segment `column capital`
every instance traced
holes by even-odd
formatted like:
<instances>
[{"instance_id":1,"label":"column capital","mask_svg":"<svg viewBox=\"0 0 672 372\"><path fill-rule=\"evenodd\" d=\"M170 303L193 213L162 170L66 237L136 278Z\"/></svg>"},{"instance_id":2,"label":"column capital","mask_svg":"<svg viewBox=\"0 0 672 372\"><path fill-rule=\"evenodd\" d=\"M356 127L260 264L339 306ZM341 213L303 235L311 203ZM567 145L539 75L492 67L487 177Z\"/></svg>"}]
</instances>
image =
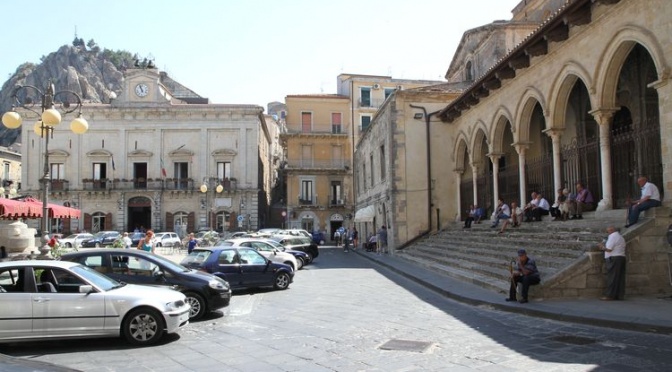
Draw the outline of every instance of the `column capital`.
<instances>
[{"instance_id":1,"label":"column capital","mask_svg":"<svg viewBox=\"0 0 672 372\"><path fill-rule=\"evenodd\" d=\"M497 163L501 157L505 155L504 153L488 153L487 155L490 159L493 164L497 164Z\"/></svg>"},{"instance_id":2,"label":"column capital","mask_svg":"<svg viewBox=\"0 0 672 372\"><path fill-rule=\"evenodd\" d=\"M515 148L515 149L519 155L524 155L526 150L529 149L531 142L516 142L511 145Z\"/></svg>"},{"instance_id":3,"label":"column capital","mask_svg":"<svg viewBox=\"0 0 672 372\"><path fill-rule=\"evenodd\" d=\"M453 171L455 173L459 175L460 175L464 174L465 170L464 168L454 168Z\"/></svg>"},{"instance_id":4,"label":"column capital","mask_svg":"<svg viewBox=\"0 0 672 372\"><path fill-rule=\"evenodd\" d=\"M614 114L616 112L620 109L616 108L599 108L594 110L589 111L589 114L592 115L599 125L606 125L610 124Z\"/></svg>"},{"instance_id":5,"label":"column capital","mask_svg":"<svg viewBox=\"0 0 672 372\"><path fill-rule=\"evenodd\" d=\"M564 131L566 129L562 128L549 128L551 129L546 129L541 132L545 133L548 136L552 138L554 140L559 139L559 138Z\"/></svg>"}]
</instances>

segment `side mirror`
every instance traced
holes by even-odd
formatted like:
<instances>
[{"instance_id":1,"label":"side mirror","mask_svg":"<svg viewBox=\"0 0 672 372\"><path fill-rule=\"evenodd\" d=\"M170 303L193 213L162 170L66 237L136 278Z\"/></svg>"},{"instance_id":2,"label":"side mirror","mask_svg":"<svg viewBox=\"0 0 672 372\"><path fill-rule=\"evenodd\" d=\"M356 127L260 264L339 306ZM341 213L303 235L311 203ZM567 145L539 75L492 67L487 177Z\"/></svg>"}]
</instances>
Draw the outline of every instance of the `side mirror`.
<instances>
[{"instance_id":1,"label":"side mirror","mask_svg":"<svg viewBox=\"0 0 672 372\"><path fill-rule=\"evenodd\" d=\"M80 286L79 287L79 293L83 293L88 294L94 291L92 285L82 285Z\"/></svg>"}]
</instances>

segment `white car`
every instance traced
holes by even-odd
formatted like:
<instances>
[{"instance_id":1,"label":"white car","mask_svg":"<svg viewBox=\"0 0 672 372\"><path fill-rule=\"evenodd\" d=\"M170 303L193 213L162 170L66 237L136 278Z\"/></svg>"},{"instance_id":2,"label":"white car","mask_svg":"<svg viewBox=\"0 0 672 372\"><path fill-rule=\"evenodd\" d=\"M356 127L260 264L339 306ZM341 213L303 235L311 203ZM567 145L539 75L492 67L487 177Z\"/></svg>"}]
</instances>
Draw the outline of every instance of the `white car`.
<instances>
[{"instance_id":1,"label":"white car","mask_svg":"<svg viewBox=\"0 0 672 372\"><path fill-rule=\"evenodd\" d=\"M0 261L0 342L32 341L50 339L117 337L122 336L130 343L136 345L149 345L158 342L165 333L173 333L188 323L190 308L183 293L170 289L120 283L86 266L73 262L45 260Z\"/></svg>"},{"instance_id":2,"label":"white car","mask_svg":"<svg viewBox=\"0 0 672 372\"><path fill-rule=\"evenodd\" d=\"M154 237L155 247L181 247L182 243L177 233L171 232L158 232L160 233L155 233Z\"/></svg>"},{"instance_id":3,"label":"white car","mask_svg":"<svg viewBox=\"0 0 672 372\"><path fill-rule=\"evenodd\" d=\"M63 238L58 239L59 244L66 248L80 248L82 241L88 240L93 238L93 234L87 233L76 233L78 234L73 234Z\"/></svg>"},{"instance_id":4,"label":"white car","mask_svg":"<svg viewBox=\"0 0 672 372\"><path fill-rule=\"evenodd\" d=\"M233 239L227 239L219 242L217 245L222 246L234 246L249 247L253 248L267 258L274 262L279 263L286 264L292 267L293 271L299 270L302 266L292 254L280 251L272 245L262 239L256 238L235 238Z\"/></svg>"}]
</instances>

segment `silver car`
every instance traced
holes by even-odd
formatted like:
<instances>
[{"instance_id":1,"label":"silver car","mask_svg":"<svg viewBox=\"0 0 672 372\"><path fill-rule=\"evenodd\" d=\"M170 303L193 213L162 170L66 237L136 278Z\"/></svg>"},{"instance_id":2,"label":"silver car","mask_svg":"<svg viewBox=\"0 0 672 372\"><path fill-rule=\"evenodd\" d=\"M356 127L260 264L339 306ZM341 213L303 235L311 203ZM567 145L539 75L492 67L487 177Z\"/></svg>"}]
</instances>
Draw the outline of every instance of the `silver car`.
<instances>
[{"instance_id":1,"label":"silver car","mask_svg":"<svg viewBox=\"0 0 672 372\"><path fill-rule=\"evenodd\" d=\"M184 294L170 289L131 285L117 282L88 267L73 262L28 260L20 261L0 262L0 338L0 342L9 342L73 338L114 337L124 336L127 341L136 345L146 345L155 343L166 333L173 333L188 323L190 306L186 303Z\"/></svg>"}]
</instances>

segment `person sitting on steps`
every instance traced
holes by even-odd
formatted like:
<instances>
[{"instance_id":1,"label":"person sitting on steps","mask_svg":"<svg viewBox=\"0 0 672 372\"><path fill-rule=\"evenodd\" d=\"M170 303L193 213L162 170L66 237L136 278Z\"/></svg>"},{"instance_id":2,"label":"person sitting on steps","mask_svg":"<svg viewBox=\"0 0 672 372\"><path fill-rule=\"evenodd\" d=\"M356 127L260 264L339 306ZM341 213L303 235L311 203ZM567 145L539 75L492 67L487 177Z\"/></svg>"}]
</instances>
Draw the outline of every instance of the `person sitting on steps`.
<instances>
[{"instance_id":1,"label":"person sitting on steps","mask_svg":"<svg viewBox=\"0 0 672 372\"><path fill-rule=\"evenodd\" d=\"M540 283L540 274L537 268L535 260L530 257L528 257L525 249L519 249L517 253L519 257L511 267L511 272L509 297L504 300L508 302L517 301L517 287L518 283L522 283L522 298L518 301L521 303L528 303L528 294L530 285L536 285Z\"/></svg>"},{"instance_id":2,"label":"person sitting on steps","mask_svg":"<svg viewBox=\"0 0 672 372\"><path fill-rule=\"evenodd\" d=\"M523 211L515 202L511 202L511 208L510 206L511 214L511 218L504 221L504 224L498 234L503 234L510 222L513 227L519 227L523 220Z\"/></svg>"},{"instance_id":3,"label":"person sitting on steps","mask_svg":"<svg viewBox=\"0 0 672 372\"><path fill-rule=\"evenodd\" d=\"M582 182L577 182L576 185L577 193L575 198L570 201L570 207L572 215L571 219L582 219L582 211L592 211L596 208L592 194L587 188L585 188Z\"/></svg>"},{"instance_id":4,"label":"person sitting on steps","mask_svg":"<svg viewBox=\"0 0 672 372\"><path fill-rule=\"evenodd\" d=\"M507 220L511 217L511 212L509 207L504 201L501 197L498 200L498 205L496 210L494 214L494 220L492 226L491 224L491 228L495 228L498 226L499 220Z\"/></svg>"},{"instance_id":5,"label":"person sitting on steps","mask_svg":"<svg viewBox=\"0 0 672 372\"><path fill-rule=\"evenodd\" d=\"M526 219L524 222L541 221L543 215L548 215L549 213L550 206L547 200L543 198L541 194L536 192L532 192L531 196L532 198L531 202L526 206L524 210Z\"/></svg>"},{"instance_id":6,"label":"person sitting on steps","mask_svg":"<svg viewBox=\"0 0 672 372\"><path fill-rule=\"evenodd\" d=\"M627 214L627 223L624 228L628 228L638 222L639 214L643 211L647 210L651 208L661 206L661 200L659 190L655 184L649 182L646 176L640 176L637 181L638 184L641 188L641 197L639 200L631 201L629 204L629 208Z\"/></svg>"}]
</instances>

